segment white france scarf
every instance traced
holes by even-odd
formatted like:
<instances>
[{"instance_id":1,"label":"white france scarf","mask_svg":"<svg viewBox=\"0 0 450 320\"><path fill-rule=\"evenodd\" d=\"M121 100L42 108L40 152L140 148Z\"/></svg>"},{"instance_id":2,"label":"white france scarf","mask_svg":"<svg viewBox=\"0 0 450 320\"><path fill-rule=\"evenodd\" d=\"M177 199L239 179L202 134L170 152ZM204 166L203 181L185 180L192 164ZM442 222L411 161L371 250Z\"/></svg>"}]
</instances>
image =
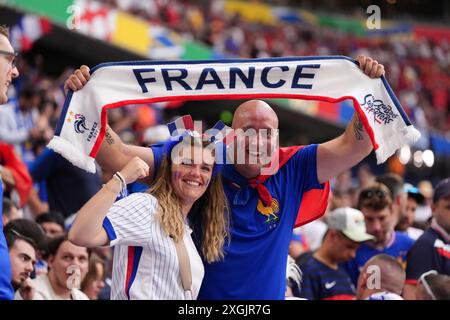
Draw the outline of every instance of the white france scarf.
<instances>
[{"instance_id":1,"label":"white france scarf","mask_svg":"<svg viewBox=\"0 0 450 320\"><path fill-rule=\"evenodd\" d=\"M377 162L382 163L400 147L415 141L420 137L420 133L414 128L391 89L384 76L378 79L371 79L363 73L352 59L342 56L330 56L326 57L305 57L196 61L144 61L109 63L100 64L91 70L91 78L81 91L69 92L54 136L48 146L63 156L75 165L90 172L95 172L94 160L105 135L107 120L107 109L121 107L125 105L166 101L183 100L241 99L282 98L316 100L335 102L351 99L376 150Z\"/></svg>"}]
</instances>

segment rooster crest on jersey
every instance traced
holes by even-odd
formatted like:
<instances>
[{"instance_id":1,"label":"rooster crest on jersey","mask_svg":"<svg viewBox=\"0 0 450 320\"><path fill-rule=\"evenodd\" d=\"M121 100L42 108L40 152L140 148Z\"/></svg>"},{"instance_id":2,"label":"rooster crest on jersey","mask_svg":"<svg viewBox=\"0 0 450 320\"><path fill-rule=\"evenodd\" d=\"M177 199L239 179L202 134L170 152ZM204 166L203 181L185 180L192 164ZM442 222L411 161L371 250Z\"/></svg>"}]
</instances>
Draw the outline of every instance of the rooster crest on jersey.
<instances>
[{"instance_id":1,"label":"rooster crest on jersey","mask_svg":"<svg viewBox=\"0 0 450 320\"><path fill-rule=\"evenodd\" d=\"M274 198L272 198L272 201L270 206L266 207L260 199L258 200L257 207L257 211L263 215L267 216L267 220L264 222L267 223L272 222L277 220L280 218L276 215L279 211L279 205L278 201Z\"/></svg>"}]
</instances>

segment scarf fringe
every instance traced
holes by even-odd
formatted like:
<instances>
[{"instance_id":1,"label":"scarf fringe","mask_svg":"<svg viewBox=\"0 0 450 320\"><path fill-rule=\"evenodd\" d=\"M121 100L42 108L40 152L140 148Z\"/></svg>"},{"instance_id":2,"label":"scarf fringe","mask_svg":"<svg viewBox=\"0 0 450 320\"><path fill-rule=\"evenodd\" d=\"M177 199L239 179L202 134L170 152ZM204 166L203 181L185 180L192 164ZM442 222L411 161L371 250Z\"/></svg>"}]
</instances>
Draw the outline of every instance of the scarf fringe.
<instances>
[{"instance_id":1,"label":"scarf fringe","mask_svg":"<svg viewBox=\"0 0 450 320\"><path fill-rule=\"evenodd\" d=\"M51 149L60 154L76 167L82 168L87 171L91 173L96 173L96 168L94 158L87 156L68 141L58 136L54 136L47 146Z\"/></svg>"},{"instance_id":2,"label":"scarf fringe","mask_svg":"<svg viewBox=\"0 0 450 320\"><path fill-rule=\"evenodd\" d=\"M380 164L384 162L391 156L396 152L396 150L400 148L405 145L409 145L415 143L419 139L421 135L419 131L411 125L407 127L402 129L401 130L402 135L398 136L393 136L389 139L386 139L380 143L379 142L379 147L376 151L377 164Z\"/></svg>"}]
</instances>

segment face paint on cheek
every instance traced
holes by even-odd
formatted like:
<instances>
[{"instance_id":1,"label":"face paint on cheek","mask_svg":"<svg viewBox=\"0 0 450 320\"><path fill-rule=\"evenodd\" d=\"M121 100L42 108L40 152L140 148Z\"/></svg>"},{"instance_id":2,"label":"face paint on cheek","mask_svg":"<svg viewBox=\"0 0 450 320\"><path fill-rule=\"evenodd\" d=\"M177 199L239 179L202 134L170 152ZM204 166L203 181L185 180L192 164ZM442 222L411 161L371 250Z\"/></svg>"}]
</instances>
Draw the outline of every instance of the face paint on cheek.
<instances>
[{"instance_id":1,"label":"face paint on cheek","mask_svg":"<svg viewBox=\"0 0 450 320\"><path fill-rule=\"evenodd\" d=\"M174 171L172 174L175 181L179 180L181 176L181 173L178 171Z\"/></svg>"}]
</instances>

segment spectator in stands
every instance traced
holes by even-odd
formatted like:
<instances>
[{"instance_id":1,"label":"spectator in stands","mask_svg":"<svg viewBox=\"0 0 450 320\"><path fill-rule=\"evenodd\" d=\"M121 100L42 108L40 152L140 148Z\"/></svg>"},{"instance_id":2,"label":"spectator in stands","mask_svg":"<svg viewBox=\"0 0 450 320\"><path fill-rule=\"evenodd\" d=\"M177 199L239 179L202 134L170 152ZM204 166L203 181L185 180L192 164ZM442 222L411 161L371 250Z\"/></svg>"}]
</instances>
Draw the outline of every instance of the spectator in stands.
<instances>
[{"instance_id":1,"label":"spectator in stands","mask_svg":"<svg viewBox=\"0 0 450 320\"><path fill-rule=\"evenodd\" d=\"M19 210L15 203L8 198L3 198L3 205L2 220L2 224L3 226L7 225L10 221L22 218L22 211Z\"/></svg>"},{"instance_id":2,"label":"spectator in stands","mask_svg":"<svg viewBox=\"0 0 450 320\"><path fill-rule=\"evenodd\" d=\"M420 276L416 289L416 300L450 300L450 276L437 273L435 270L430 270Z\"/></svg>"},{"instance_id":3,"label":"spectator in stands","mask_svg":"<svg viewBox=\"0 0 450 320\"><path fill-rule=\"evenodd\" d=\"M326 220L329 228L320 247L316 252L305 255L296 260L303 273L303 280L300 297L310 300L349 300L355 298L355 288L351 280L345 270L340 264L354 258L356 251L361 243L373 239L373 236L367 234L363 214L358 210L347 207L345 208L340 208L328 213Z\"/></svg>"},{"instance_id":4,"label":"spectator in stands","mask_svg":"<svg viewBox=\"0 0 450 320\"><path fill-rule=\"evenodd\" d=\"M4 104L8 101L7 90L13 79L18 77L19 73L15 65L15 59L17 55L11 45L8 38L8 29L4 26L0 24L0 48L1 52L0 57L0 105ZM0 232L0 300L9 300L13 299L14 292L11 283L11 268L7 245L3 232ZM0 166L0 196L3 200L3 187L4 171L2 166ZM3 216L0 225L0 230L3 230ZM0 206L0 213L2 213L2 206Z\"/></svg>"},{"instance_id":5,"label":"spectator in stands","mask_svg":"<svg viewBox=\"0 0 450 320\"><path fill-rule=\"evenodd\" d=\"M33 239L37 245L36 254L36 261L34 265L34 275L38 275L42 273L47 273L47 266L45 260L48 248L48 240L45 234L43 229L34 221L27 219L17 219L10 222L5 228L5 234L8 229L6 227L10 227L17 231L21 234L28 237Z\"/></svg>"},{"instance_id":6,"label":"spectator in stands","mask_svg":"<svg viewBox=\"0 0 450 320\"><path fill-rule=\"evenodd\" d=\"M89 266L88 271L86 275L81 284L81 290L87 295L90 300L98 300L99 294L105 285L105 268L106 266L104 260L94 253L91 253L89 260Z\"/></svg>"},{"instance_id":7,"label":"spectator in stands","mask_svg":"<svg viewBox=\"0 0 450 320\"><path fill-rule=\"evenodd\" d=\"M30 277L34 269L34 265L36 261L37 253L39 248L37 243L42 243L44 236L42 231L35 222L28 220L21 219L12 221L6 225L4 231L8 245L12 274L11 282L15 291L18 291L25 297L32 295L33 285Z\"/></svg>"},{"instance_id":8,"label":"spectator in stands","mask_svg":"<svg viewBox=\"0 0 450 320\"><path fill-rule=\"evenodd\" d=\"M101 180L99 174L89 173L73 165L63 157L50 149L46 149L30 166L30 172L34 181L46 180L48 201L50 210L58 211L63 214L64 218L66 219L78 211L101 187Z\"/></svg>"},{"instance_id":9,"label":"spectator in stands","mask_svg":"<svg viewBox=\"0 0 450 320\"><path fill-rule=\"evenodd\" d=\"M357 174L358 184L360 188L364 188L368 187L374 183L376 178L372 172L371 171L370 166L366 163L362 163L359 167L358 165Z\"/></svg>"},{"instance_id":10,"label":"spectator in stands","mask_svg":"<svg viewBox=\"0 0 450 320\"><path fill-rule=\"evenodd\" d=\"M113 263L113 259L114 249L109 247L96 247L91 249L91 254L97 255L103 261L105 266L104 271L104 286L98 295L98 300L110 300L111 293L112 275Z\"/></svg>"},{"instance_id":11,"label":"spectator in stands","mask_svg":"<svg viewBox=\"0 0 450 320\"><path fill-rule=\"evenodd\" d=\"M286 287L286 291L285 295L286 299L299 299L297 297L301 290L302 276L302 272L298 266L293 258L289 254L287 258L286 280L287 284Z\"/></svg>"},{"instance_id":12,"label":"spectator in stands","mask_svg":"<svg viewBox=\"0 0 450 320\"><path fill-rule=\"evenodd\" d=\"M416 242L409 252L408 256L406 274L407 277L404 294L404 299L415 299L417 281L422 274L430 270L436 270L439 274L450 275L450 178L446 178L438 183L435 189L432 208L433 212L433 219L431 225Z\"/></svg>"},{"instance_id":13,"label":"spectator in stands","mask_svg":"<svg viewBox=\"0 0 450 320\"><path fill-rule=\"evenodd\" d=\"M416 227L424 230L429 228L431 223L432 215L433 196L434 192L433 186L429 180L423 180L418 183L418 188L420 192L424 196L424 200L423 204L419 205L416 210L414 225Z\"/></svg>"},{"instance_id":14,"label":"spectator in stands","mask_svg":"<svg viewBox=\"0 0 450 320\"><path fill-rule=\"evenodd\" d=\"M38 139L42 137L44 128L39 128L37 125L39 114L37 107L39 96L37 91L33 85L27 84L20 92L17 104L11 103L0 109L0 140L10 144L14 145L16 151L20 156L24 152L24 142Z\"/></svg>"},{"instance_id":15,"label":"spectator in stands","mask_svg":"<svg viewBox=\"0 0 450 320\"><path fill-rule=\"evenodd\" d=\"M338 208L347 207L352 207L352 202L351 198L350 193L349 191L353 189L351 187L345 190L341 189L334 189L332 190L332 194L329 200L329 208L330 210L334 210Z\"/></svg>"},{"instance_id":16,"label":"spectator in stands","mask_svg":"<svg viewBox=\"0 0 450 320\"><path fill-rule=\"evenodd\" d=\"M111 299L196 299L203 279L204 269L202 261L193 241L198 240L198 234L190 235L192 231L188 225L186 217L191 221L199 219L201 230L205 236L201 244L201 249L207 262L212 262L223 258L223 248L228 228L228 220L225 214L227 205L219 173L220 165L215 166L215 156L205 148L210 145L210 141L201 139L197 131L188 131L183 135L178 136L164 152L161 168L153 186L145 193L136 193L114 203L118 195L125 185L149 175L149 166L137 156L132 160L103 187L78 213L75 221L69 232L70 240L78 244L91 247L108 245L115 246L114 257L118 261L132 261L134 255L143 262L136 267L136 282L132 282L122 276L126 270L126 263L114 263ZM192 267L185 270L191 279L188 290L185 281L180 282L180 264L177 257L179 250L172 250L180 244L186 246L185 253ZM196 216L190 215L191 208L198 205L202 206L195 211ZM200 152L201 158L197 161L192 157ZM148 280L154 284L148 287Z\"/></svg>"},{"instance_id":17,"label":"spectator in stands","mask_svg":"<svg viewBox=\"0 0 450 320\"><path fill-rule=\"evenodd\" d=\"M16 219L11 221L4 227L3 231L7 241L9 236L13 236L9 233L19 233L20 235L33 240L33 241L36 246L36 257L39 258L46 255L48 248L48 242L46 237L41 227L35 222L30 219Z\"/></svg>"},{"instance_id":18,"label":"spectator in stands","mask_svg":"<svg viewBox=\"0 0 450 320\"><path fill-rule=\"evenodd\" d=\"M404 300L401 296L405 280L405 272L400 262L391 256L386 254L379 254L368 260L361 271L358 279L357 288L357 300Z\"/></svg>"},{"instance_id":19,"label":"spectator in stands","mask_svg":"<svg viewBox=\"0 0 450 320\"><path fill-rule=\"evenodd\" d=\"M36 218L36 222L41 226L49 240L62 236L65 234L64 220L62 215L57 211L50 211L40 215ZM48 274L48 265L46 259L42 258L38 259L35 266L35 270L37 275L44 274Z\"/></svg>"},{"instance_id":20,"label":"spectator in stands","mask_svg":"<svg viewBox=\"0 0 450 320\"><path fill-rule=\"evenodd\" d=\"M312 251L317 250L320 246L327 230L327 224L323 221L324 217L315 220L309 223L298 228L294 229L294 232L299 232L304 239L304 243L307 244L307 248Z\"/></svg>"},{"instance_id":21,"label":"spectator in stands","mask_svg":"<svg viewBox=\"0 0 450 320\"><path fill-rule=\"evenodd\" d=\"M423 230L413 227L415 217L415 213L418 206L423 203L424 199L423 195L420 192L417 188L408 185L407 192L407 196L408 196L407 200L406 215L401 218L397 224L396 230L403 232L407 235L414 240L416 240L423 234Z\"/></svg>"},{"instance_id":22,"label":"spectator in stands","mask_svg":"<svg viewBox=\"0 0 450 320\"><path fill-rule=\"evenodd\" d=\"M15 153L12 145L5 144L0 141L0 174L5 184L5 193L22 208L26 204L32 187L32 180L25 164L19 159Z\"/></svg>"},{"instance_id":23,"label":"spectator in stands","mask_svg":"<svg viewBox=\"0 0 450 320\"><path fill-rule=\"evenodd\" d=\"M290 242L288 253L294 260L296 259L302 254L309 251L309 247L307 241L306 243L305 237L301 234L299 230L294 230L291 241Z\"/></svg>"},{"instance_id":24,"label":"spectator in stands","mask_svg":"<svg viewBox=\"0 0 450 320\"><path fill-rule=\"evenodd\" d=\"M407 204L407 194L404 188L404 183L403 178L396 174L392 173L388 173L376 177L376 182L384 184L389 190L391 195L392 203L391 207L396 220L395 224L396 224L395 230L398 230L397 226L399 221L407 218L407 214L406 210Z\"/></svg>"},{"instance_id":25,"label":"spectator in stands","mask_svg":"<svg viewBox=\"0 0 450 320\"><path fill-rule=\"evenodd\" d=\"M378 254L384 253L390 255L404 263L406 259L407 252L415 241L400 232L395 232L394 227L396 223L396 218L392 209L392 202L389 190L384 184L376 183L374 185L361 191L358 201L358 209L362 211L364 215L367 232L374 236L374 240L362 244L357 251L355 258L346 263L347 270L355 285L359 276L359 271L370 258Z\"/></svg>"},{"instance_id":26,"label":"spectator in stands","mask_svg":"<svg viewBox=\"0 0 450 320\"><path fill-rule=\"evenodd\" d=\"M88 297L79 289L80 285L86 274L88 269L88 264L89 254L86 248L73 245L67 238L67 235L52 239L49 243L48 258L49 271L47 275L43 274L38 276L34 281L35 290L33 296L24 297L16 292L15 299L21 300L26 298L30 300L88 300Z\"/></svg>"},{"instance_id":27,"label":"spectator in stands","mask_svg":"<svg viewBox=\"0 0 450 320\"><path fill-rule=\"evenodd\" d=\"M46 236L51 239L64 235L65 231L64 223L64 219L60 212L56 211L51 211L40 215L36 218L36 222L42 227L45 232Z\"/></svg>"}]
</instances>

